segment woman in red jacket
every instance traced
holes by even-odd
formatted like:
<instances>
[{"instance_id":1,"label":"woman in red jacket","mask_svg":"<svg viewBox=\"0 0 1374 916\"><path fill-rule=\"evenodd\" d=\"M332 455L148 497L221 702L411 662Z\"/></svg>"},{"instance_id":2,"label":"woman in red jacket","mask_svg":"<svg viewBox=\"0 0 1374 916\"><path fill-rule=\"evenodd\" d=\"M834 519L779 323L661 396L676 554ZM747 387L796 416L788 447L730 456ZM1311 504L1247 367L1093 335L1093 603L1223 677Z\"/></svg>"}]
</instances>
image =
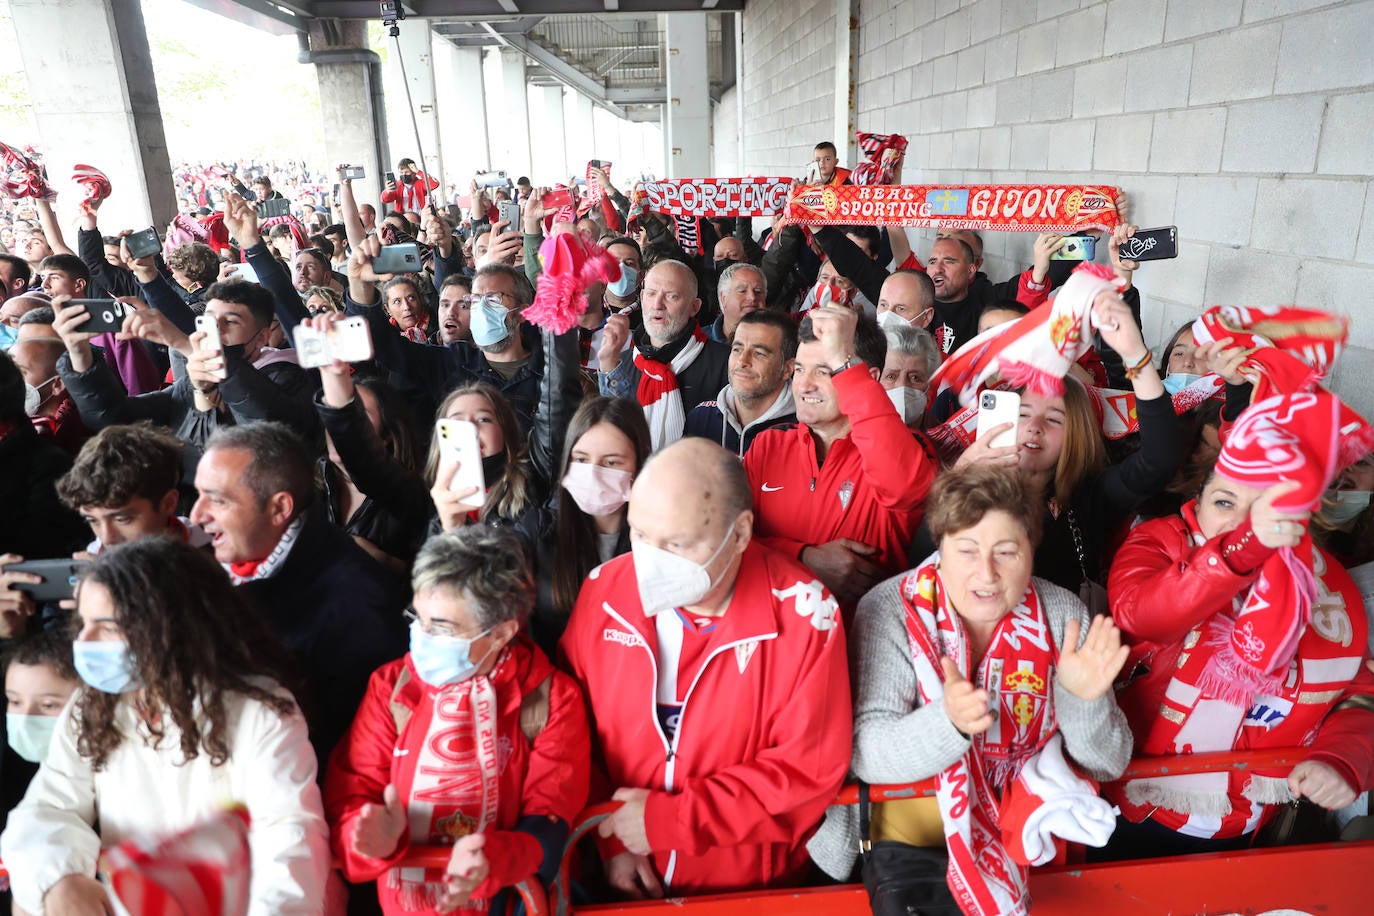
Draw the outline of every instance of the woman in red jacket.
<instances>
[{"instance_id":1,"label":"woman in red jacket","mask_svg":"<svg viewBox=\"0 0 1374 916\"><path fill-rule=\"evenodd\" d=\"M536 875L547 884L556 871L570 821L587 802L590 735L580 691L519 631L534 602L534 584L524 553L514 536L486 526L472 526L431 538L418 554L411 577L414 592L410 653L375 672L350 732L332 756L324 793L334 850L350 882L376 881L384 913L506 913L503 889ZM401 868L399 863L412 846L454 845L447 870Z\"/></svg>"},{"instance_id":2,"label":"woman in red jacket","mask_svg":"<svg viewBox=\"0 0 1374 916\"><path fill-rule=\"evenodd\" d=\"M1340 424L1340 402L1321 392L1271 398L1248 409L1235 426L1199 496L1174 515L1137 526L1117 554L1108 584L1113 615L1133 647L1134 667L1117 700L1133 726L1138 754L1153 755L1307 746L1309 753L1289 774L1244 771L1134 780L1111 793L1123 813L1108 854L1130 858L1229 849L1249 845L1254 832L1279 805L1305 798L1328 809L1342 808L1374 783L1374 675L1365 667L1367 622L1359 591L1341 566L1313 546L1306 530L1312 508L1335 469L1335 430Z\"/></svg>"}]
</instances>

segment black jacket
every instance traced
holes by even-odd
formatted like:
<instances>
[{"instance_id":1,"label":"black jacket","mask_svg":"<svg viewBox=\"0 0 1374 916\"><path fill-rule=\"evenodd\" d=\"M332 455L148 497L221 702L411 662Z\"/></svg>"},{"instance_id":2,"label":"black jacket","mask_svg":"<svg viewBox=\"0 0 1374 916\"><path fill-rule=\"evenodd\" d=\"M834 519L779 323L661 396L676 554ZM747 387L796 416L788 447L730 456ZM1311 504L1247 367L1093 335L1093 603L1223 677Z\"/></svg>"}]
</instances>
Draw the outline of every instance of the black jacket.
<instances>
[{"instance_id":1,"label":"black jacket","mask_svg":"<svg viewBox=\"0 0 1374 916\"><path fill-rule=\"evenodd\" d=\"M14 430L0 439L0 553L15 553L27 559L43 559L67 557L90 541L90 531L77 514L61 503L55 489L55 483L72 465L72 456L51 442L39 436L25 416L14 423Z\"/></svg>"},{"instance_id":2,"label":"black jacket","mask_svg":"<svg viewBox=\"0 0 1374 916\"><path fill-rule=\"evenodd\" d=\"M524 432L532 426L543 368L542 342L538 329L528 324L520 324L519 332L530 354L529 359L508 379L493 369L481 349L468 342L456 342L445 346L417 343L404 338L391 323L384 306L362 306L347 297L347 313L367 316L373 340L376 364L388 373L389 380L400 390L419 390L437 405L451 391L470 382L487 382L500 390L510 403Z\"/></svg>"},{"instance_id":3,"label":"black jacket","mask_svg":"<svg viewBox=\"0 0 1374 916\"><path fill-rule=\"evenodd\" d=\"M350 479L364 495L363 501L351 518L343 519L339 502L345 484L338 469L326 458L321 459L320 467L325 493L324 508L330 520L348 534L365 539L386 553L410 563L425 537L434 508L429 491L421 477L401 466L387 451L372 425L358 397L341 409L326 406L318 394L315 401L316 410Z\"/></svg>"},{"instance_id":4,"label":"black jacket","mask_svg":"<svg viewBox=\"0 0 1374 916\"><path fill-rule=\"evenodd\" d=\"M270 577L238 586L261 610L273 632L295 662L294 674L306 691L301 701L322 774L332 748L350 726L372 673L380 666L405 654L408 645L404 617L404 590L346 534L329 523L318 507L307 510L298 539L280 568Z\"/></svg>"}]
</instances>

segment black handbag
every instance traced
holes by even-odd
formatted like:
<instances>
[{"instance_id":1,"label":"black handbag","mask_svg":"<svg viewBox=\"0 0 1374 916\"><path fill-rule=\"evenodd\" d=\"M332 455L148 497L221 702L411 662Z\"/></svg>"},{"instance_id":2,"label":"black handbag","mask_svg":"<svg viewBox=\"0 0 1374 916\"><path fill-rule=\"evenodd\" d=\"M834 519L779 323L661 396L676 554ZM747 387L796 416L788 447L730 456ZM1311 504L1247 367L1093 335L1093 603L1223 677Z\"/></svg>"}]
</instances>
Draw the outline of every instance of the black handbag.
<instances>
[{"instance_id":1,"label":"black handbag","mask_svg":"<svg viewBox=\"0 0 1374 916\"><path fill-rule=\"evenodd\" d=\"M871 806L868 783L860 782L859 788L860 848L862 859L862 878L874 916L962 916L947 883L948 856L945 849L918 847L896 841L871 842Z\"/></svg>"}]
</instances>

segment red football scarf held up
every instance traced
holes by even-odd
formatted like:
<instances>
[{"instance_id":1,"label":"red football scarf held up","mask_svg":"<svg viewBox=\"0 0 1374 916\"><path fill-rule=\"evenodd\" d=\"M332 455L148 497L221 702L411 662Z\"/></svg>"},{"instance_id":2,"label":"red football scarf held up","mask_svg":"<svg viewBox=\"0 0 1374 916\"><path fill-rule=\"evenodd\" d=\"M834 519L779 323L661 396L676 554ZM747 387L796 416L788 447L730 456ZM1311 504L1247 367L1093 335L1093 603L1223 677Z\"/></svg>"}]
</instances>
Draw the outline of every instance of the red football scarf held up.
<instances>
[{"instance_id":1,"label":"red football scarf held up","mask_svg":"<svg viewBox=\"0 0 1374 916\"><path fill-rule=\"evenodd\" d=\"M1121 194L1117 187L1102 185L950 185L828 186L794 187L787 201L786 215L789 222L809 226L858 224L1031 232L1072 232L1093 228L1111 231L1120 222L1116 204Z\"/></svg>"}]
</instances>

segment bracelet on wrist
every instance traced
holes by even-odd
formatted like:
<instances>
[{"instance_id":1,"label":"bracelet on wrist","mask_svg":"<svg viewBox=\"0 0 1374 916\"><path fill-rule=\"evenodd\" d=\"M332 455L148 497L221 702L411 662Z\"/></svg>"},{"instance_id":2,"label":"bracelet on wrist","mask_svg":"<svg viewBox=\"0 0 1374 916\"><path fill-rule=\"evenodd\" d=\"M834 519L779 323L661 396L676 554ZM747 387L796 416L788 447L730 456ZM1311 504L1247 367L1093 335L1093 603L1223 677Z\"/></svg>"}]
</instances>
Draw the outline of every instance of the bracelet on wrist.
<instances>
[{"instance_id":1,"label":"bracelet on wrist","mask_svg":"<svg viewBox=\"0 0 1374 916\"><path fill-rule=\"evenodd\" d=\"M1147 348L1143 356L1133 365L1126 369L1125 376L1128 380L1134 380L1140 372L1151 365L1153 357L1151 351Z\"/></svg>"}]
</instances>

